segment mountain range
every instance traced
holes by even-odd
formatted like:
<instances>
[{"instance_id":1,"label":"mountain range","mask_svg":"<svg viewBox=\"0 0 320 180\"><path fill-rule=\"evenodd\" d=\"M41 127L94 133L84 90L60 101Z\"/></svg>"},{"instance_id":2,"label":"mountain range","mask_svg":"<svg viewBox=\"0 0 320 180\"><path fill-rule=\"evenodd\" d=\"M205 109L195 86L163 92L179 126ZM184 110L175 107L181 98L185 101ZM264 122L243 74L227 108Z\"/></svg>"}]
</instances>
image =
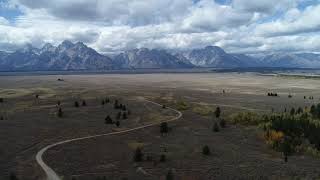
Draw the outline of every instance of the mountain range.
<instances>
[{"instance_id":1,"label":"mountain range","mask_svg":"<svg viewBox=\"0 0 320 180\"><path fill-rule=\"evenodd\" d=\"M183 51L169 51L162 49L150 49L146 48L134 49L126 51L111 57L99 53L81 42L73 43L66 40L56 47L48 43L41 48L36 48L29 44L23 48L13 52L6 52L0 51L0 71L34 71L57 70L101 70L124 69L139 69L143 68L150 69L160 69L190 68L201 67L226 68L268 67L303 68L320 68L320 54L308 53L279 53L267 54L256 57L244 54L233 54L225 52L222 48L215 46L209 46L202 48Z\"/></svg>"}]
</instances>

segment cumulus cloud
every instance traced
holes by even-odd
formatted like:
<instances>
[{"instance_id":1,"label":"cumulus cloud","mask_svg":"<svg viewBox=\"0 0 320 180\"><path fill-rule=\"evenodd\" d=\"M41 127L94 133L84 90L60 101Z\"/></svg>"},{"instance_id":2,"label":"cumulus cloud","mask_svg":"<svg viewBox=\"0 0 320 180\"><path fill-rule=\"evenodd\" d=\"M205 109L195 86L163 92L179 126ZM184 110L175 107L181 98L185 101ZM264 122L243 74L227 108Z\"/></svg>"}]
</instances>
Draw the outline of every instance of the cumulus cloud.
<instances>
[{"instance_id":1,"label":"cumulus cloud","mask_svg":"<svg viewBox=\"0 0 320 180\"><path fill-rule=\"evenodd\" d=\"M209 45L218 45L230 52L242 52L247 53L273 51L317 51L320 26L320 8L319 1L308 0L308 7L301 8L301 3L306 0L261 0L257 1L245 0L229 0L224 3L218 3L213 0L97 0L50 0L10 0L0 3L2 7L19 9L20 14L8 20L0 16L0 50L14 50L29 42L38 48L48 42L56 45L65 39L73 41L81 41L102 53L112 53L135 48L147 47L152 48L182 49L197 48Z\"/></svg>"},{"instance_id":2,"label":"cumulus cloud","mask_svg":"<svg viewBox=\"0 0 320 180\"><path fill-rule=\"evenodd\" d=\"M289 35L302 33L315 32L319 32L320 30L320 5L316 5L318 6L311 6L307 7L304 11L300 11L297 9L293 9L287 12L284 17L278 20L271 22L262 24L258 26L256 31L259 35L276 36Z\"/></svg>"},{"instance_id":3,"label":"cumulus cloud","mask_svg":"<svg viewBox=\"0 0 320 180\"><path fill-rule=\"evenodd\" d=\"M0 16L0 25L8 25L9 23L9 21L5 18Z\"/></svg>"},{"instance_id":4,"label":"cumulus cloud","mask_svg":"<svg viewBox=\"0 0 320 180\"><path fill-rule=\"evenodd\" d=\"M296 6L298 1L299 0L235 0L232 2L232 6L236 9L253 12L270 13L281 10L286 10Z\"/></svg>"},{"instance_id":5,"label":"cumulus cloud","mask_svg":"<svg viewBox=\"0 0 320 180\"><path fill-rule=\"evenodd\" d=\"M193 0L147 0L149 1L143 0L97 0L93 1L89 0L49 0L51 1L43 0L36 0L32 1L28 0L16 0L15 3L21 5L25 8L36 10L37 9L44 9L54 16L64 19L72 20L99 21L112 25L127 24L134 26L149 24L157 24L178 19L187 13L189 7L193 5Z\"/></svg>"}]
</instances>

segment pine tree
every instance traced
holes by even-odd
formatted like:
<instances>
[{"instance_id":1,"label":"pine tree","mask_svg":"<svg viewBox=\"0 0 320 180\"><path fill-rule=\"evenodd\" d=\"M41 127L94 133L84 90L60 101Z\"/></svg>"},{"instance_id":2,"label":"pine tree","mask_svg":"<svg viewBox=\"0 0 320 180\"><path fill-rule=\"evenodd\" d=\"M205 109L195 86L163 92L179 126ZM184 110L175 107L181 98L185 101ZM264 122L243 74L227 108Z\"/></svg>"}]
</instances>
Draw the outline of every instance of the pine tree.
<instances>
[{"instance_id":1,"label":"pine tree","mask_svg":"<svg viewBox=\"0 0 320 180\"><path fill-rule=\"evenodd\" d=\"M118 121L121 117L121 112L118 112L116 118Z\"/></svg>"},{"instance_id":2,"label":"pine tree","mask_svg":"<svg viewBox=\"0 0 320 180\"><path fill-rule=\"evenodd\" d=\"M115 123L118 128L120 125L120 121L116 121L116 123Z\"/></svg>"},{"instance_id":3,"label":"pine tree","mask_svg":"<svg viewBox=\"0 0 320 180\"><path fill-rule=\"evenodd\" d=\"M4 102L4 98L0 98L0 103L3 103Z\"/></svg>"},{"instance_id":4,"label":"pine tree","mask_svg":"<svg viewBox=\"0 0 320 180\"><path fill-rule=\"evenodd\" d=\"M87 106L87 104L85 100L82 101L82 106Z\"/></svg>"},{"instance_id":5,"label":"pine tree","mask_svg":"<svg viewBox=\"0 0 320 180\"><path fill-rule=\"evenodd\" d=\"M207 145L203 147L202 152L203 155L210 155L211 154L209 146L208 147Z\"/></svg>"},{"instance_id":6,"label":"pine tree","mask_svg":"<svg viewBox=\"0 0 320 180\"><path fill-rule=\"evenodd\" d=\"M105 101L103 99L101 102L102 107L103 106L105 105Z\"/></svg>"},{"instance_id":7,"label":"pine tree","mask_svg":"<svg viewBox=\"0 0 320 180\"><path fill-rule=\"evenodd\" d=\"M166 180L174 180L174 175L172 171L173 170L169 170L166 176Z\"/></svg>"},{"instance_id":8,"label":"pine tree","mask_svg":"<svg viewBox=\"0 0 320 180\"><path fill-rule=\"evenodd\" d=\"M78 101L75 101L74 104L75 107L79 107L79 105Z\"/></svg>"},{"instance_id":9,"label":"pine tree","mask_svg":"<svg viewBox=\"0 0 320 180\"><path fill-rule=\"evenodd\" d=\"M293 116L295 113L295 109L293 107L290 111L290 115Z\"/></svg>"},{"instance_id":10,"label":"pine tree","mask_svg":"<svg viewBox=\"0 0 320 180\"><path fill-rule=\"evenodd\" d=\"M163 133L161 134L166 133L168 132L168 123L167 122L163 122L162 124L161 122L160 129L160 133Z\"/></svg>"},{"instance_id":11,"label":"pine tree","mask_svg":"<svg viewBox=\"0 0 320 180\"><path fill-rule=\"evenodd\" d=\"M105 118L105 124L113 124L113 121L109 115Z\"/></svg>"},{"instance_id":12,"label":"pine tree","mask_svg":"<svg viewBox=\"0 0 320 180\"><path fill-rule=\"evenodd\" d=\"M166 160L166 155L165 154L161 154L160 157L160 162L165 162Z\"/></svg>"},{"instance_id":13,"label":"pine tree","mask_svg":"<svg viewBox=\"0 0 320 180\"><path fill-rule=\"evenodd\" d=\"M16 177L15 173L10 173L10 180L18 180L17 175Z\"/></svg>"},{"instance_id":14,"label":"pine tree","mask_svg":"<svg viewBox=\"0 0 320 180\"><path fill-rule=\"evenodd\" d=\"M139 162L143 161L143 154L141 148L137 147L139 148L136 148L134 155L134 158L133 158L135 162Z\"/></svg>"},{"instance_id":15,"label":"pine tree","mask_svg":"<svg viewBox=\"0 0 320 180\"><path fill-rule=\"evenodd\" d=\"M216 118L219 118L221 113L220 107L217 107L214 113Z\"/></svg>"},{"instance_id":16,"label":"pine tree","mask_svg":"<svg viewBox=\"0 0 320 180\"><path fill-rule=\"evenodd\" d=\"M219 132L220 131L219 126L217 122L215 122L213 128L214 133L215 132Z\"/></svg>"},{"instance_id":17,"label":"pine tree","mask_svg":"<svg viewBox=\"0 0 320 180\"><path fill-rule=\"evenodd\" d=\"M58 117L62 118L61 117L63 116L63 112L61 106L58 110L58 115L57 113Z\"/></svg>"},{"instance_id":18,"label":"pine tree","mask_svg":"<svg viewBox=\"0 0 320 180\"><path fill-rule=\"evenodd\" d=\"M115 100L114 105L114 109L118 109L119 108L119 104L118 100Z\"/></svg>"},{"instance_id":19,"label":"pine tree","mask_svg":"<svg viewBox=\"0 0 320 180\"><path fill-rule=\"evenodd\" d=\"M226 121L223 119L221 119L220 122L220 126L221 128L225 128L226 126Z\"/></svg>"},{"instance_id":20,"label":"pine tree","mask_svg":"<svg viewBox=\"0 0 320 180\"><path fill-rule=\"evenodd\" d=\"M127 113L125 112L123 112L122 117L122 119L127 119Z\"/></svg>"}]
</instances>

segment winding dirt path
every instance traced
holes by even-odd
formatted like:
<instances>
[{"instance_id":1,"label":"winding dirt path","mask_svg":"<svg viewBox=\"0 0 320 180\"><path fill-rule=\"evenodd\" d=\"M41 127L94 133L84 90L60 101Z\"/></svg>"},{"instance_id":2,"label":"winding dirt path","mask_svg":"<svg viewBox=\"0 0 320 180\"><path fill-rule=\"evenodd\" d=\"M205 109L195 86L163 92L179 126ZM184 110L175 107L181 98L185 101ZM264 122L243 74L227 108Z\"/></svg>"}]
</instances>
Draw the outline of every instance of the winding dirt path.
<instances>
[{"instance_id":1,"label":"winding dirt path","mask_svg":"<svg viewBox=\"0 0 320 180\"><path fill-rule=\"evenodd\" d=\"M103 136L109 136L113 135L122 134L141 129L149 127L158 125L162 123L162 122L156 122L158 123L154 123L138 127L126 130L115 132L114 132L103 134L94 135L83 137L71 139L63 140L47 146L41 149L36 155L36 160L37 162L44 171L47 177L47 180L61 180L61 179L57 173L43 161L42 157L45 152L50 149L57 146L76 141L84 140L88 139L95 138ZM176 112L179 115L175 117L168 120L164 121L163 122L169 122L177 120L181 118L182 117L182 113L179 111L175 109L168 107L166 108ZM143 100L145 101L162 107L162 105L158 103L151 101L147 100Z\"/></svg>"}]
</instances>

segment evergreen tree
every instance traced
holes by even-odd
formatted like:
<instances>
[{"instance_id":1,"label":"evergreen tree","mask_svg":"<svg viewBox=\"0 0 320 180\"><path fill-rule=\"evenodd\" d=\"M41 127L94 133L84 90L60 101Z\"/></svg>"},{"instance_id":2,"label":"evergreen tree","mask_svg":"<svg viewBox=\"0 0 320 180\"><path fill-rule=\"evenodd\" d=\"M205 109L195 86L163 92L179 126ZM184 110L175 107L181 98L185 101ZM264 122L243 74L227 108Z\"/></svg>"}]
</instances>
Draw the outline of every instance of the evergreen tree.
<instances>
[{"instance_id":1,"label":"evergreen tree","mask_svg":"<svg viewBox=\"0 0 320 180\"><path fill-rule=\"evenodd\" d=\"M216 118L219 118L221 113L220 107L217 107L214 113Z\"/></svg>"},{"instance_id":2,"label":"evergreen tree","mask_svg":"<svg viewBox=\"0 0 320 180\"><path fill-rule=\"evenodd\" d=\"M109 115L105 118L105 124L113 124L113 121Z\"/></svg>"},{"instance_id":3,"label":"evergreen tree","mask_svg":"<svg viewBox=\"0 0 320 180\"><path fill-rule=\"evenodd\" d=\"M133 158L135 162L139 162L143 161L143 154L141 148L137 147L139 148L136 148L134 155L134 158Z\"/></svg>"},{"instance_id":4,"label":"evergreen tree","mask_svg":"<svg viewBox=\"0 0 320 180\"><path fill-rule=\"evenodd\" d=\"M219 132L220 131L219 126L217 122L215 122L213 128L214 133L215 132Z\"/></svg>"},{"instance_id":5,"label":"evergreen tree","mask_svg":"<svg viewBox=\"0 0 320 180\"><path fill-rule=\"evenodd\" d=\"M0 116L0 120L4 120L4 117L2 116Z\"/></svg>"},{"instance_id":6,"label":"evergreen tree","mask_svg":"<svg viewBox=\"0 0 320 180\"><path fill-rule=\"evenodd\" d=\"M120 125L120 121L116 121L116 123L115 123L118 128Z\"/></svg>"},{"instance_id":7,"label":"evergreen tree","mask_svg":"<svg viewBox=\"0 0 320 180\"><path fill-rule=\"evenodd\" d=\"M105 101L103 99L101 102L102 107L103 106L105 105Z\"/></svg>"},{"instance_id":8,"label":"evergreen tree","mask_svg":"<svg viewBox=\"0 0 320 180\"><path fill-rule=\"evenodd\" d=\"M119 108L119 104L118 100L115 100L114 105L114 109L118 109Z\"/></svg>"},{"instance_id":9,"label":"evergreen tree","mask_svg":"<svg viewBox=\"0 0 320 180\"><path fill-rule=\"evenodd\" d=\"M121 117L121 112L118 112L116 118L118 121Z\"/></svg>"},{"instance_id":10,"label":"evergreen tree","mask_svg":"<svg viewBox=\"0 0 320 180\"><path fill-rule=\"evenodd\" d=\"M4 102L4 98L0 98L0 103L3 103Z\"/></svg>"},{"instance_id":11,"label":"evergreen tree","mask_svg":"<svg viewBox=\"0 0 320 180\"><path fill-rule=\"evenodd\" d=\"M160 157L160 162L165 162L166 160L166 155L165 154L161 154Z\"/></svg>"},{"instance_id":12,"label":"evergreen tree","mask_svg":"<svg viewBox=\"0 0 320 180\"><path fill-rule=\"evenodd\" d=\"M170 169L167 174L166 176L166 180L174 180L174 175L171 169Z\"/></svg>"},{"instance_id":13,"label":"evergreen tree","mask_svg":"<svg viewBox=\"0 0 320 180\"><path fill-rule=\"evenodd\" d=\"M288 156L292 153L293 150L291 146L291 139L289 137L285 137L282 144L282 152L283 150L284 158L285 162L289 161L288 160Z\"/></svg>"},{"instance_id":14,"label":"evergreen tree","mask_svg":"<svg viewBox=\"0 0 320 180\"><path fill-rule=\"evenodd\" d=\"M163 133L161 134L166 133L168 132L168 123L166 122L162 122L160 126L160 133Z\"/></svg>"},{"instance_id":15,"label":"evergreen tree","mask_svg":"<svg viewBox=\"0 0 320 180\"><path fill-rule=\"evenodd\" d=\"M75 107L79 107L79 105L78 101L75 101L74 104Z\"/></svg>"},{"instance_id":16,"label":"evergreen tree","mask_svg":"<svg viewBox=\"0 0 320 180\"><path fill-rule=\"evenodd\" d=\"M63 112L61 106L58 110L58 115L57 113L58 117L62 118L61 117L63 116Z\"/></svg>"},{"instance_id":17,"label":"evergreen tree","mask_svg":"<svg viewBox=\"0 0 320 180\"><path fill-rule=\"evenodd\" d=\"M207 146L207 145L203 147L202 150L202 154L205 155L210 155L211 154L209 146Z\"/></svg>"},{"instance_id":18,"label":"evergreen tree","mask_svg":"<svg viewBox=\"0 0 320 180\"><path fill-rule=\"evenodd\" d=\"M310 109L310 114L314 117L316 117L317 114L317 110L315 105L312 105Z\"/></svg>"},{"instance_id":19,"label":"evergreen tree","mask_svg":"<svg viewBox=\"0 0 320 180\"><path fill-rule=\"evenodd\" d=\"M122 119L127 119L127 113L125 112L123 112L122 117Z\"/></svg>"},{"instance_id":20,"label":"evergreen tree","mask_svg":"<svg viewBox=\"0 0 320 180\"><path fill-rule=\"evenodd\" d=\"M126 111L127 109L125 105L123 105L122 108L123 111Z\"/></svg>"},{"instance_id":21,"label":"evergreen tree","mask_svg":"<svg viewBox=\"0 0 320 180\"><path fill-rule=\"evenodd\" d=\"M15 173L10 173L10 180L18 180L17 175L16 177Z\"/></svg>"},{"instance_id":22,"label":"evergreen tree","mask_svg":"<svg viewBox=\"0 0 320 180\"><path fill-rule=\"evenodd\" d=\"M303 109L300 107L299 107L296 112L298 114L299 114L303 113Z\"/></svg>"},{"instance_id":23,"label":"evergreen tree","mask_svg":"<svg viewBox=\"0 0 320 180\"><path fill-rule=\"evenodd\" d=\"M221 119L220 122L220 126L221 128L225 128L226 126L226 121L223 119Z\"/></svg>"},{"instance_id":24,"label":"evergreen tree","mask_svg":"<svg viewBox=\"0 0 320 180\"><path fill-rule=\"evenodd\" d=\"M61 105L61 101L59 99L57 102L58 107L59 106Z\"/></svg>"},{"instance_id":25,"label":"evergreen tree","mask_svg":"<svg viewBox=\"0 0 320 180\"><path fill-rule=\"evenodd\" d=\"M85 100L82 101L82 106L87 106L87 104Z\"/></svg>"},{"instance_id":26,"label":"evergreen tree","mask_svg":"<svg viewBox=\"0 0 320 180\"><path fill-rule=\"evenodd\" d=\"M166 109L166 105L162 105L162 108L165 109Z\"/></svg>"},{"instance_id":27,"label":"evergreen tree","mask_svg":"<svg viewBox=\"0 0 320 180\"><path fill-rule=\"evenodd\" d=\"M293 107L290 111L290 115L293 116L295 113L295 109Z\"/></svg>"}]
</instances>

